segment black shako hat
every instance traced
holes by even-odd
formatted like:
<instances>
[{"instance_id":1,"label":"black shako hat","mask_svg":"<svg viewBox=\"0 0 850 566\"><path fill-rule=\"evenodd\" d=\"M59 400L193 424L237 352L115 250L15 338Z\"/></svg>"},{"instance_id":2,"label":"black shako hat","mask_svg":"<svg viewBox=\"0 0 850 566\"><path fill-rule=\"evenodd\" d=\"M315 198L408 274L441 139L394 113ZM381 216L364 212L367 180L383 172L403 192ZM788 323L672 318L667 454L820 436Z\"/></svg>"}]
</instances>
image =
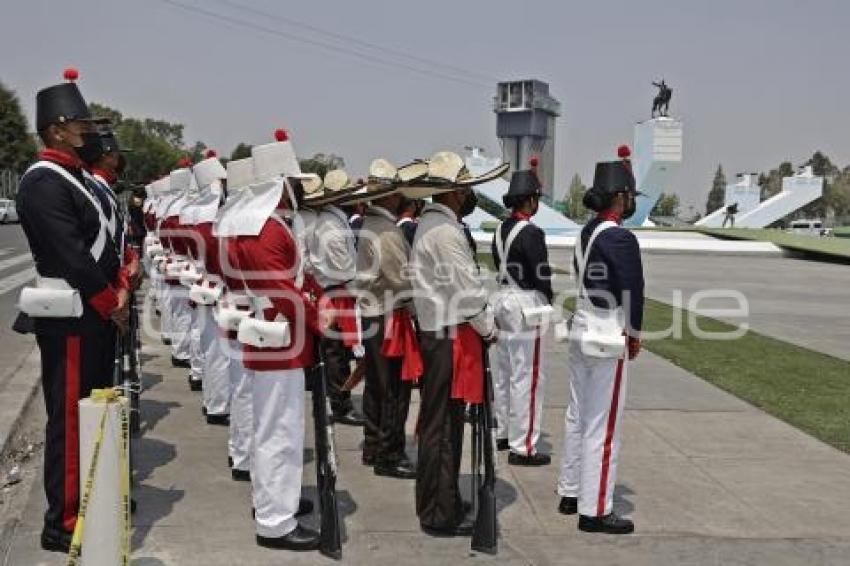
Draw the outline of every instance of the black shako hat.
<instances>
[{"instance_id":1,"label":"black shako hat","mask_svg":"<svg viewBox=\"0 0 850 566\"><path fill-rule=\"evenodd\" d=\"M609 162L600 162L596 164L593 183L589 190L602 194L614 194L620 192L629 192L637 194L635 179L630 168L622 161L611 161Z\"/></svg>"},{"instance_id":2,"label":"black shako hat","mask_svg":"<svg viewBox=\"0 0 850 566\"><path fill-rule=\"evenodd\" d=\"M541 194L541 185L535 172L531 170L519 170L512 174L508 190L502 198L505 207L512 208L520 203L528 197Z\"/></svg>"},{"instance_id":3,"label":"black shako hat","mask_svg":"<svg viewBox=\"0 0 850 566\"><path fill-rule=\"evenodd\" d=\"M36 129L40 132L52 124L62 124L73 121L88 121L100 123L106 123L109 119L92 117L87 104L75 82L79 75L76 69L69 68L64 70L64 77L67 82L45 88L37 92L36 99Z\"/></svg>"}]
</instances>

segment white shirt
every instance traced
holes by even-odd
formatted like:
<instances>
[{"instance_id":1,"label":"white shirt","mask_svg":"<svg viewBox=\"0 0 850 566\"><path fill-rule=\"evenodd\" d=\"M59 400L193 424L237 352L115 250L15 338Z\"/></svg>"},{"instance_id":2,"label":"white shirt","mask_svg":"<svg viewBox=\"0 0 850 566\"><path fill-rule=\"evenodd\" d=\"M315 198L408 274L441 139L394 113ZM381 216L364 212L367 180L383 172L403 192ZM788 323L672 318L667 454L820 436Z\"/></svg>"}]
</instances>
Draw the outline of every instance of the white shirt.
<instances>
[{"instance_id":1,"label":"white shirt","mask_svg":"<svg viewBox=\"0 0 850 566\"><path fill-rule=\"evenodd\" d=\"M311 230L307 231L306 238L310 272L322 288L345 284L354 279L356 272L356 262L355 237L344 211L333 205L325 205L319 212Z\"/></svg>"},{"instance_id":2,"label":"white shirt","mask_svg":"<svg viewBox=\"0 0 850 566\"><path fill-rule=\"evenodd\" d=\"M363 316L378 317L404 304L409 303L411 284L407 267L410 247L402 232L396 225L396 217L383 207L371 205L366 213L360 233L357 254L357 272L354 285L358 291L362 292L358 297L358 305Z\"/></svg>"},{"instance_id":3,"label":"white shirt","mask_svg":"<svg viewBox=\"0 0 850 566\"><path fill-rule=\"evenodd\" d=\"M411 253L410 265L413 276L412 284L416 313L422 330L434 332L447 327L469 322L481 336L489 337L494 329L493 313L488 304L488 294L483 282L477 275L476 265L462 227L453 211L442 204L433 203L426 206L420 219Z\"/></svg>"}]
</instances>

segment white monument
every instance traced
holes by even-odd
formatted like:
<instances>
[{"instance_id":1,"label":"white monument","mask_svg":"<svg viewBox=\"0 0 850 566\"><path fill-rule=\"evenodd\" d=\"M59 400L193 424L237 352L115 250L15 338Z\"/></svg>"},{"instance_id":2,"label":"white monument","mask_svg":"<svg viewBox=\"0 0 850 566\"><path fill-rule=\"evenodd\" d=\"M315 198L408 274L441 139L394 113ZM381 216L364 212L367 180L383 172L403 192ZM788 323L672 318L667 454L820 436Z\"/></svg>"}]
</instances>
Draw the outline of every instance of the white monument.
<instances>
[{"instance_id":1,"label":"white monument","mask_svg":"<svg viewBox=\"0 0 850 566\"><path fill-rule=\"evenodd\" d=\"M636 211L633 216L623 223L627 226L643 226L647 221L650 213L664 190L668 187L672 175L682 160L683 142L683 129L681 121L669 117L663 116L638 123L635 127L632 161L637 189L644 194L638 197Z\"/></svg>"},{"instance_id":2,"label":"white monument","mask_svg":"<svg viewBox=\"0 0 850 566\"><path fill-rule=\"evenodd\" d=\"M754 175L745 175L743 180L727 188L725 205L720 209L706 216L696 223L697 226L712 227L721 227L725 216L725 206L737 202L739 206L735 219L735 227L750 228L764 228L778 221L820 197L823 192L823 177L814 176L811 166L804 166L794 175L783 179L781 192L759 204L760 193ZM742 200L730 201L730 188L733 189L732 195L740 195L751 200L754 193L757 205L744 207Z\"/></svg>"}]
</instances>

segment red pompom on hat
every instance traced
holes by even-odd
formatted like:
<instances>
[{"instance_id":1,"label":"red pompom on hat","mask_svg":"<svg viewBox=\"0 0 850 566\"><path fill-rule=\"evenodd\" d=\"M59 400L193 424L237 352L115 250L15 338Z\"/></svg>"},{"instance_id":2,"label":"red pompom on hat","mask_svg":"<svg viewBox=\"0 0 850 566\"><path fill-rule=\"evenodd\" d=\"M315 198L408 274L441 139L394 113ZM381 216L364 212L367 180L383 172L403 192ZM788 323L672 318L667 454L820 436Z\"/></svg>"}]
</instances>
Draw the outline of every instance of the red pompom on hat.
<instances>
[{"instance_id":1,"label":"red pompom on hat","mask_svg":"<svg viewBox=\"0 0 850 566\"><path fill-rule=\"evenodd\" d=\"M79 77L79 72L76 68L72 67L64 68L63 75L64 79L71 82L76 81Z\"/></svg>"},{"instance_id":2,"label":"red pompom on hat","mask_svg":"<svg viewBox=\"0 0 850 566\"><path fill-rule=\"evenodd\" d=\"M539 165L539 161L537 156L533 156L529 158L529 165L531 168L535 168Z\"/></svg>"},{"instance_id":3,"label":"red pompom on hat","mask_svg":"<svg viewBox=\"0 0 850 566\"><path fill-rule=\"evenodd\" d=\"M217 157L217 152L213 149L207 149L205 153L205 158L212 158Z\"/></svg>"},{"instance_id":4,"label":"red pompom on hat","mask_svg":"<svg viewBox=\"0 0 850 566\"><path fill-rule=\"evenodd\" d=\"M628 145L623 144L619 146L617 150L617 154L620 159L628 159L631 155L631 151Z\"/></svg>"},{"instance_id":5,"label":"red pompom on hat","mask_svg":"<svg viewBox=\"0 0 850 566\"><path fill-rule=\"evenodd\" d=\"M280 128L276 130L275 129L274 135L275 139L279 142L283 142L288 140L289 139L288 132L284 129Z\"/></svg>"},{"instance_id":6,"label":"red pompom on hat","mask_svg":"<svg viewBox=\"0 0 850 566\"><path fill-rule=\"evenodd\" d=\"M192 166L192 162L191 160L188 156L184 156L179 159L177 163L177 167L180 168L187 168Z\"/></svg>"}]
</instances>

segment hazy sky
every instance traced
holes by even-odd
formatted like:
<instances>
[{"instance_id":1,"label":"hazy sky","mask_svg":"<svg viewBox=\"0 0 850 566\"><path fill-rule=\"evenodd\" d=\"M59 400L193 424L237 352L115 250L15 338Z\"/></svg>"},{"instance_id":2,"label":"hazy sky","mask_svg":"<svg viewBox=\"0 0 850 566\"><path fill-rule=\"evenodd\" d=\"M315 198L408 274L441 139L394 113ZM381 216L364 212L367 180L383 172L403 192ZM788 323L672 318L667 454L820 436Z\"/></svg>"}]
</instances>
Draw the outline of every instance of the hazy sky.
<instances>
[{"instance_id":1,"label":"hazy sky","mask_svg":"<svg viewBox=\"0 0 850 566\"><path fill-rule=\"evenodd\" d=\"M5 0L0 38L0 81L17 91L31 120L35 90L57 82L65 65L79 67L81 88L88 99L111 105L132 116L157 117L186 124L187 142L199 139L227 154L237 142L266 143L277 126L289 128L300 156L320 151L342 154L353 177L364 174L372 157L384 156L397 163L441 149L476 144L498 153L491 99L498 79L537 78L548 82L563 106L557 129L556 183L566 185L575 171L588 183L596 160L612 159L616 144L631 141L634 123L648 117L654 91L649 82L663 76L674 89L671 113L685 122L685 159L670 188L702 210L716 164L722 163L728 173L765 170L787 159L797 164L819 148L841 165L850 163L850 75L848 71L850 2L771 0L541 2L448 0L271 1L267 0ZM255 29L176 7L173 2L250 23ZM328 36L311 27L386 48L390 53ZM368 54L372 61L345 54L353 50ZM404 59L393 53L404 52L420 59ZM390 67L373 59L395 61Z\"/></svg>"}]
</instances>

